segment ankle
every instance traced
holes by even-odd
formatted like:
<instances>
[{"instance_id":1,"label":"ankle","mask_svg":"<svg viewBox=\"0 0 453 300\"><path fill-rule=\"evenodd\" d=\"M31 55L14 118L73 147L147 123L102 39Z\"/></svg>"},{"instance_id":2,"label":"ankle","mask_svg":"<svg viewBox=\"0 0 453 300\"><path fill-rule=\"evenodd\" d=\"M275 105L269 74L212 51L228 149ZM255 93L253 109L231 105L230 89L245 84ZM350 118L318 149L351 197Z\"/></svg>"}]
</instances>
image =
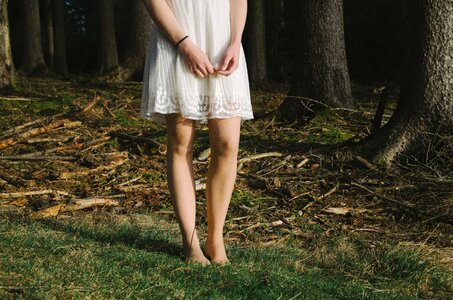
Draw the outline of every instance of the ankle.
<instances>
[{"instance_id":1,"label":"ankle","mask_svg":"<svg viewBox=\"0 0 453 300\"><path fill-rule=\"evenodd\" d=\"M224 240L223 236L211 237L210 238L209 234L206 240L206 245L215 246L223 246L224 244Z\"/></svg>"},{"instance_id":2,"label":"ankle","mask_svg":"<svg viewBox=\"0 0 453 300\"><path fill-rule=\"evenodd\" d=\"M196 241L192 241L191 243L189 242L183 241L183 247L186 249L196 250L200 248L200 244L198 240Z\"/></svg>"},{"instance_id":3,"label":"ankle","mask_svg":"<svg viewBox=\"0 0 453 300\"><path fill-rule=\"evenodd\" d=\"M227 256L226 250L224 245L223 240L221 242L215 243L207 243L205 244L205 248L204 250L206 255L209 259L212 265L213 264L225 264L229 263L229 260Z\"/></svg>"},{"instance_id":4,"label":"ankle","mask_svg":"<svg viewBox=\"0 0 453 300\"><path fill-rule=\"evenodd\" d=\"M221 252L225 251L225 245L222 239L219 241L206 241L205 245L204 246L205 250L209 252L217 252L221 251Z\"/></svg>"}]
</instances>

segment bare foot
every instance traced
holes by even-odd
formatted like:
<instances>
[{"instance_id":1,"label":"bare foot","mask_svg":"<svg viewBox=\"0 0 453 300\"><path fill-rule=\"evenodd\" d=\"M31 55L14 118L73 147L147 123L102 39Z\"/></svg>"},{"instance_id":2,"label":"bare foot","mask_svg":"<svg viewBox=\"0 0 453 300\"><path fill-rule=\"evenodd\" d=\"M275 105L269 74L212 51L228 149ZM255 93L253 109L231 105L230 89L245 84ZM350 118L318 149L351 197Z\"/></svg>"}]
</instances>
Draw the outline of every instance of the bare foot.
<instances>
[{"instance_id":1,"label":"bare foot","mask_svg":"<svg viewBox=\"0 0 453 300\"><path fill-rule=\"evenodd\" d=\"M209 259L211 263L212 264L225 265L230 263L229 259L227 257L225 249L223 243L221 244L217 244L215 245L207 242L205 245L205 249L206 255Z\"/></svg>"},{"instance_id":2,"label":"bare foot","mask_svg":"<svg viewBox=\"0 0 453 300\"><path fill-rule=\"evenodd\" d=\"M186 261L187 261L191 263L198 263L204 266L208 265L212 264L211 263L205 256L202 251L200 247L193 249L183 247L184 257L185 255Z\"/></svg>"}]
</instances>

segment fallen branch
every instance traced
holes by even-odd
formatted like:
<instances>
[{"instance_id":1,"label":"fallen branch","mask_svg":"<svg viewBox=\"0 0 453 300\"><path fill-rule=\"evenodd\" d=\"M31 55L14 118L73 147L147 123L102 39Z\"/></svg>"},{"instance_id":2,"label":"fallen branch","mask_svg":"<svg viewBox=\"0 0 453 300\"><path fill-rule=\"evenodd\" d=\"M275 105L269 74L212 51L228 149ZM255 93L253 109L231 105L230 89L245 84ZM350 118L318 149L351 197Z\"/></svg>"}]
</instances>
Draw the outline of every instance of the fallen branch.
<instances>
[{"instance_id":1,"label":"fallen branch","mask_svg":"<svg viewBox=\"0 0 453 300\"><path fill-rule=\"evenodd\" d=\"M283 156L283 154L278 152L268 152L266 153L262 153L255 155L243 158L238 161L238 163L242 163L247 162L258 159L262 158L271 157L279 157Z\"/></svg>"},{"instance_id":2,"label":"fallen branch","mask_svg":"<svg viewBox=\"0 0 453 300\"><path fill-rule=\"evenodd\" d=\"M142 178L143 176L144 175L140 175L137 177L132 179L125 182L123 182L119 184L115 185L118 187L123 186L125 186L138 180Z\"/></svg>"},{"instance_id":3,"label":"fallen branch","mask_svg":"<svg viewBox=\"0 0 453 300\"><path fill-rule=\"evenodd\" d=\"M268 153L263 153L247 157L238 160L238 164L237 171L240 171L242 168L244 163L252 161L257 159L269 157L279 157L283 156L283 154L278 152L266 152Z\"/></svg>"},{"instance_id":4,"label":"fallen branch","mask_svg":"<svg viewBox=\"0 0 453 300\"><path fill-rule=\"evenodd\" d=\"M338 189L339 185L338 183L337 185L330 190L326 193L314 199L314 201L310 202L304 206L301 210L304 211L308 209L309 207L313 206L316 202L321 200L327 197L332 194Z\"/></svg>"},{"instance_id":5,"label":"fallen branch","mask_svg":"<svg viewBox=\"0 0 453 300\"><path fill-rule=\"evenodd\" d=\"M198 161L203 161L207 160L211 153L211 148L208 148L206 149L200 153L198 157L197 158Z\"/></svg>"},{"instance_id":6,"label":"fallen branch","mask_svg":"<svg viewBox=\"0 0 453 300\"><path fill-rule=\"evenodd\" d=\"M69 179L76 178L80 176L84 176L97 172L101 171L105 171L114 169L123 164L130 159L126 158L126 159L122 159L117 161L114 161L106 165L104 165L97 167L97 168L84 171L70 172L62 172L59 177L61 179Z\"/></svg>"},{"instance_id":7,"label":"fallen branch","mask_svg":"<svg viewBox=\"0 0 453 300\"><path fill-rule=\"evenodd\" d=\"M1 98L0 96L0 100L3 101L31 101L34 99L30 98L21 97L17 97L11 96L13 97L2 96Z\"/></svg>"},{"instance_id":8,"label":"fallen branch","mask_svg":"<svg viewBox=\"0 0 453 300\"><path fill-rule=\"evenodd\" d=\"M21 132L26 128L33 125L40 123L42 123L48 120L54 119L63 115L63 113L59 113L49 117L45 117L30 121L26 123L16 126L5 131L0 135L0 138L3 139L14 134L17 134Z\"/></svg>"},{"instance_id":9,"label":"fallen branch","mask_svg":"<svg viewBox=\"0 0 453 300\"><path fill-rule=\"evenodd\" d=\"M69 196L69 193L62 191L48 189L50 190L30 191L20 192L4 193L0 193L0 199L10 199L19 198L27 196L41 195L50 194L58 195Z\"/></svg>"},{"instance_id":10,"label":"fallen branch","mask_svg":"<svg viewBox=\"0 0 453 300\"><path fill-rule=\"evenodd\" d=\"M39 155L35 156L31 156L28 154L24 154L26 155L10 156L0 156L0 160L19 161L51 161L55 160L70 161L74 161L78 159L77 157L69 156L45 156L43 155L39 156Z\"/></svg>"},{"instance_id":11,"label":"fallen branch","mask_svg":"<svg viewBox=\"0 0 453 300\"><path fill-rule=\"evenodd\" d=\"M98 103L101 98L102 97L97 96L95 97L94 97L93 101L86 106L86 107L81 110L84 114L85 113L89 111Z\"/></svg>"},{"instance_id":12,"label":"fallen branch","mask_svg":"<svg viewBox=\"0 0 453 300\"><path fill-rule=\"evenodd\" d=\"M310 159L306 158L305 159L301 161L301 162L296 165L297 170L298 169L300 168L308 162L309 160Z\"/></svg>"},{"instance_id":13,"label":"fallen branch","mask_svg":"<svg viewBox=\"0 0 453 300\"><path fill-rule=\"evenodd\" d=\"M156 185L146 184L139 184L128 186L115 185L114 188L116 190L123 192L129 192L138 189L146 190L149 189L154 189L165 188L165 183L160 184L160 183Z\"/></svg>"},{"instance_id":14,"label":"fallen branch","mask_svg":"<svg viewBox=\"0 0 453 300\"><path fill-rule=\"evenodd\" d=\"M195 188L196 191L205 190L206 188L206 183L204 182L199 182L201 183L196 183Z\"/></svg>"},{"instance_id":15,"label":"fallen branch","mask_svg":"<svg viewBox=\"0 0 453 300\"><path fill-rule=\"evenodd\" d=\"M31 214L31 217L35 219L39 219L43 218L54 217L63 212L68 212L80 210L88 208L97 207L106 207L117 206L119 205L119 201L108 198L89 198L85 199L78 199L72 200L72 203L68 204L60 204L43 209L40 210Z\"/></svg>"},{"instance_id":16,"label":"fallen branch","mask_svg":"<svg viewBox=\"0 0 453 300\"><path fill-rule=\"evenodd\" d=\"M268 222L264 222L266 223L260 222L259 222L255 224L249 226L243 229L244 230L249 231L256 228L263 227L274 227L281 226L285 223L281 220L276 220L278 221Z\"/></svg>"},{"instance_id":17,"label":"fallen branch","mask_svg":"<svg viewBox=\"0 0 453 300\"><path fill-rule=\"evenodd\" d=\"M158 149L159 153L164 154L168 151L166 145L164 145L152 139L147 138L128 135L123 133L116 132L112 132L109 134L113 137L115 137L139 143L144 143L155 147Z\"/></svg>"},{"instance_id":18,"label":"fallen branch","mask_svg":"<svg viewBox=\"0 0 453 300\"><path fill-rule=\"evenodd\" d=\"M362 188L363 189L370 193L371 193L384 200L401 206L411 210L414 210L416 206L410 203L404 202L394 199L388 197L378 193L366 187L355 182L352 182L351 185Z\"/></svg>"},{"instance_id":19,"label":"fallen branch","mask_svg":"<svg viewBox=\"0 0 453 300\"><path fill-rule=\"evenodd\" d=\"M54 142L61 143L67 142L70 138L69 137L59 138L52 138L48 137L46 138L34 138L28 139L26 142L29 144L42 143Z\"/></svg>"},{"instance_id":20,"label":"fallen branch","mask_svg":"<svg viewBox=\"0 0 453 300\"><path fill-rule=\"evenodd\" d=\"M369 162L369 161L362 157L357 155L358 156L354 156L355 159L361 164L367 168L373 171L375 171L377 170L376 166L375 166Z\"/></svg>"},{"instance_id":21,"label":"fallen branch","mask_svg":"<svg viewBox=\"0 0 453 300\"><path fill-rule=\"evenodd\" d=\"M109 142L111 138L110 136L103 136L103 137L96 139L90 141L85 144L85 148L79 152L83 152L82 153L99 147Z\"/></svg>"},{"instance_id":22,"label":"fallen branch","mask_svg":"<svg viewBox=\"0 0 453 300\"><path fill-rule=\"evenodd\" d=\"M363 209L358 208L342 207L329 207L322 210L321 209L321 213L334 214L334 215L351 216L357 214L371 213L375 213L379 211L377 210ZM371 217L374 218L376 217Z\"/></svg>"},{"instance_id":23,"label":"fallen branch","mask_svg":"<svg viewBox=\"0 0 453 300\"><path fill-rule=\"evenodd\" d=\"M25 186L27 182L27 181L23 179L18 177L14 177L8 174L3 173L5 172L0 172L0 179L1 179L7 182L12 185L17 186L15 187L21 186Z\"/></svg>"},{"instance_id":24,"label":"fallen branch","mask_svg":"<svg viewBox=\"0 0 453 300\"><path fill-rule=\"evenodd\" d=\"M63 125L66 123L70 123L72 122L68 119L63 119L52 122L52 123L39 128L37 128L31 129L25 132L18 135L17 137L0 140L0 149L6 148L6 147L14 145L24 140L37 135L54 130L54 129Z\"/></svg>"}]
</instances>

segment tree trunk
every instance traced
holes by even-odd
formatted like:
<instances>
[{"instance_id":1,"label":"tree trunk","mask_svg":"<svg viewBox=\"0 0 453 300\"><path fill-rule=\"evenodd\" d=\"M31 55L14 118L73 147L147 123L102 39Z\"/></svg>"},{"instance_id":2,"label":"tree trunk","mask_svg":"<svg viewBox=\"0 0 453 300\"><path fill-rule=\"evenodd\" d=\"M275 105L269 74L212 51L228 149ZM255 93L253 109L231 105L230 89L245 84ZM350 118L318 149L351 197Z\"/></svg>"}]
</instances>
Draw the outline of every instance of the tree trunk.
<instances>
[{"instance_id":1,"label":"tree trunk","mask_svg":"<svg viewBox=\"0 0 453 300\"><path fill-rule=\"evenodd\" d=\"M337 107L354 107L347 63L344 35L343 0L307 0L298 2L301 21L300 35L293 38L298 47L298 61L294 78L288 96L279 108L280 116L287 121L300 121L304 123L316 112L317 108L323 108L310 99L320 102L326 105Z\"/></svg>"},{"instance_id":2,"label":"tree trunk","mask_svg":"<svg viewBox=\"0 0 453 300\"><path fill-rule=\"evenodd\" d=\"M42 49L41 28L39 8L39 1L22 0L21 7L23 19L24 58L19 69L22 72L29 75L43 70L46 68Z\"/></svg>"},{"instance_id":3,"label":"tree trunk","mask_svg":"<svg viewBox=\"0 0 453 300\"><path fill-rule=\"evenodd\" d=\"M8 87L13 85L14 81L14 67L12 59L9 33L8 10L8 0L0 0L0 88Z\"/></svg>"},{"instance_id":4,"label":"tree trunk","mask_svg":"<svg viewBox=\"0 0 453 300\"><path fill-rule=\"evenodd\" d=\"M451 163L452 143L442 138L442 133L451 137L453 130L453 5L453 0L412 0L408 7L410 20L408 31L409 36L406 57L406 73L397 107L389 122L372 135L363 140L356 149L369 159L390 166L400 158L404 157L412 157L427 163L437 161L440 168L445 168L447 162ZM438 159L443 153L447 159L443 161ZM443 152L438 152L441 147Z\"/></svg>"},{"instance_id":5,"label":"tree trunk","mask_svg":"<svg viewBox=\"0 0 453 300\"><path fill-rule=\"evenodd\" d=\"M149 40L149 36L151 32L151 19L146 9L143 4L142 0L132 0L130 4L129 24L130 32L126 48L123 56L121 65L125 70L122 75L122 80L142 80L144 66L146 53Z\"/></svg>"},{"instance_id":6,"label":"tree trunk","mask_svg":"<svg viewBox=\"0 0 453 300\"><path fill-rule=\"evenodd\" d=\"M248 7L247 36L246 34L247 42L247 62L249 73L251 83L262 83L267 81L267 71L266 48L265 15L265 0L254 0L248 2L249 8Z\"/></svg>"},{"instance_id":7,"label":"tree trunk","mask_svg":"<svg viewBox=\"0 0 453 300\"><path fill-rule=\"evenodd\" d=\"M54 69L54 58L55 54L54 37L53 13L52 4L52 0L43 0L44 17L45 39L45 57L48 65L50 69Z\"/></svg>"},{"instance_id":8,"label":"tree trunk","mask_svg":"<svg viewBox=\"0 0 453 300\"><path fill-rule=\"evenodd\" d=\"M64 76L68 75L67 58L66 50L65 27L65 7L64 0L53 0L53 7L54 39L55 47L54 64L54 68L57 73Z\"/></svg>"},{"instance_id":9,"label":"tree trunk","mask_svg":"<svg viewBox=\"0 0 453 300\"><path fill-rule=\"evenodd\" d=\"M113 0L97 0L96 3L97 7L98 23L97 25L98 29L98 38L99 46L98 44L100 65L99 68L99 73L105 73L110 71L118 67L118 56L116 40L114 19Z\"/></svg>"}]
</instances>

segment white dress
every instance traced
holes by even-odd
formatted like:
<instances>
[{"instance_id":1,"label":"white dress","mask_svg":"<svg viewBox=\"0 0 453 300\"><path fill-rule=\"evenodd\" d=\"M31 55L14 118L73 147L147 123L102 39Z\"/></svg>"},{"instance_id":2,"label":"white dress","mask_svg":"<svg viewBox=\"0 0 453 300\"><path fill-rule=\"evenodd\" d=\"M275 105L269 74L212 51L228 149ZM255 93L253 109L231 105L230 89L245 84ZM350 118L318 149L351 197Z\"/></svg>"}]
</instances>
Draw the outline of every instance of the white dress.
<instances>
[{"instance_id":1,"label":"white dress","mask_svg":"<svg viewBox=\"0 0 453 300\"><path fill-rule=\"evenodd\" d=\"M241 116L241 122L254 118L252 109L247 68L244 52L241 44L238 68L230 75L211 74L202 78L198 77L189 70L183 56L154 22L144 68L142 98L139 117L152 120L159 124L165 124L165 114L172 113L180 113L184 118L196 120L201 123L206 123L208 118L227 118L235 116ZM230 38L230 0L167 0L167 2L187 34L198 47L206 53L213 66L217 67L221 65L224 53L229 44Z\"/></svg>"}]
</instances>

